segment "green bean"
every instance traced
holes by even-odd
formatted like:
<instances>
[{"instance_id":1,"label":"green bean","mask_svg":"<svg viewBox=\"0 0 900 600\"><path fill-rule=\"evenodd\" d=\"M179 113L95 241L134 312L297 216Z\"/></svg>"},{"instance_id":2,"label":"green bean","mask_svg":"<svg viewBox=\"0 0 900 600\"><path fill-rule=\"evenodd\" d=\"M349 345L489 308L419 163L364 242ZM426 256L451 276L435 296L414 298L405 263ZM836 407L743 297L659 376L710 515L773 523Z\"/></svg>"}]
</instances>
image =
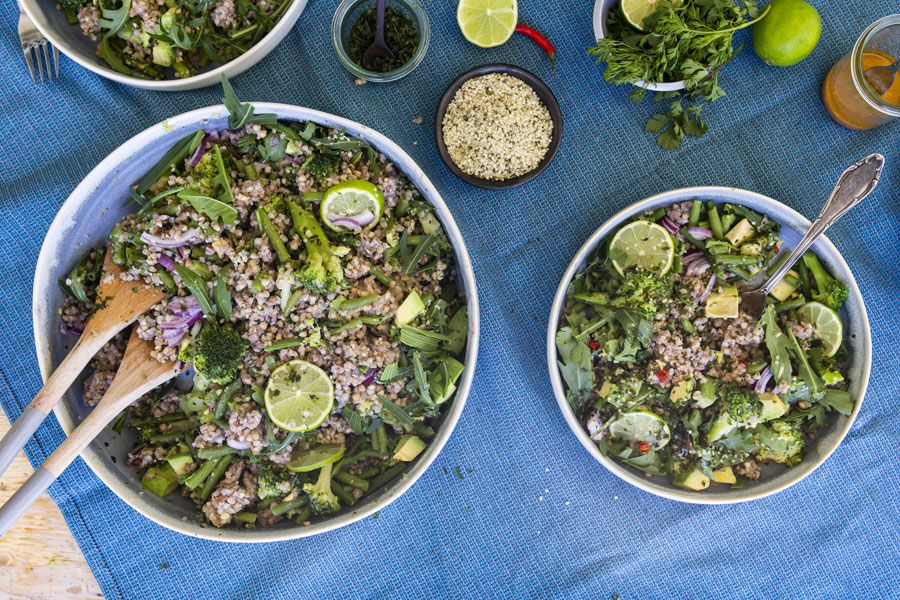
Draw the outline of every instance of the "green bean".
<instances>
[{"instance_id":1,"label":"green bean","mask_svg":"<svg viewBox=\"0 0 900 600\"><path fill-rule=\"evenodd\" d=\"M719 240L724 240L724 233L717 209L713 201L709 201L707 205L710 224L710 228L712 231L715 238Z\"/></svg>"},{"instance_id":2,"label":"green bean","mask_svg":"<svg viewBox=\"0 0 900 600\"><path fill-rule=\"evenodd\" d=\"M371 435L371 441L372 445L379 453L382 457L387 454L387 434L384 425L380 425Z\"/></svg>"},{"instance_id":3,"label":"green bean","mask_svg":"<svg viewBox=\"0 0 900 600\"><path fill-rule=\"evenodd\" d=\"M234 519L245 523L252 524L256 523L257 517L257 513L247 511L243 511L234 515Z\"/></svg>"},{"instance_id":4,"label":"green bean","mask_svg":"<svg viewBox=\"0 0 900 600\"><path fill-rule=\"evenodd\" d=\"M359 477L357 477L345 471L340 471L334 474L334 479L346 484L350 485L363 491L368 491L369 487L369 482Z\"/></svg>"},{"instance_id":5,"label":"green bean","mask_svg":"<svg viewBox=\"0 0 900 600\"><path fill-rule=\"evenodd\" d=\"M273 342L273 343L264 347L264 351L268 352L281 350L302 345L306 342L303 338L288 338Z\"/></svg>"},{"instance_id":6,"label":"green bean","mask_svg":"<svg viewBox=\"0 0 900 600\"><path fill-rule=\"evenodd\" d=\"M165 290L169 293L175 293L178 289L174 279L172 275L168 271L160 269L157 273L157 275L162 282Z\"/></svg>"},{"instance_id":7,"label":"green bean","mask_svg":"<svg viewBox=\"0 0 900 600\"><path fill-rule=\"evenodd\" d=\"M383 285L389 287L393 279L388 275L377 269L373 269L369 272Z\"/></svg>"},{"instance_id":8,"label":"green bean","mask_svg":"<svg viewBox=\"0 0 900 600\"><path fill-rule=\"evenodd\" d=\"M260 228L267 236L280 261L285 262L290 261L290 255L279 233L272 223L266 211L262 208L258 208L255 213Z\"/></svg>"},{"instance_id":9,"label":"green bean","mask_svg":"<svg viewBox=\"0 0 900 600\"><path fill-rule=\"evenodd\" d=\"M233 460L233 456L232 455L220 457L212 473L206 481L198 495L200 499L205 500L209 498L214 488L224 475L226 470Z\"/></svg>"},{"instance_id":10,"label":"green bean","mask_svg":"<svg viewBox=\"0 0 900 600\"><path fill-rule=\"evenodd\" d=\"M210 459L219 458L237 453L238 450L227 445L225 446L217 446L206 448L202 448L198 450L198 457L202 459Z\"/></svg>"},{"instance_id":11,"label":"green bean","mask_svg":"<svg viewBox=\"0 0 900 600\"><path fill-rule=\"evenodd\" d=\"M268 496L268 497L258 502L256 506L260 510L264 509L268 507L273 504L277 497L273 496Z\"/></svg>"},{"instance_id":12,"label":"green bean","mask_svg":"<svg viewBox=\"0 0 900 600\"><path fill-rule=\"evenodd\" d=\"M683 227L680 232L683 236L687 242L696 248L706 253L707 251L706 245L701 241L695 238L686 231L686 228Z\"/></svg>"},{"instance_id":13,"label":"green bean","mask_svg":"<svg viewBox=\"0 0 900 600\"><path fill-rule=\"evenodd\" d=\"M195 425L195 422L189 419L178 421L168 424L166 428L166 433L184 432L193 429Z\"/></svg>"},{"instance_id":14,"label":"green bean","mask_svg":"<svg viewBox=\"0 0 900 600\"><path fill-rule=\"evenodd\" d=\"M358 476L363 479L367 480L379 474L381 470L379 466L374 466L361 472Z\"/></svg>"},{"instance_id":15,"label":"green bean","mask_svg":"<svg viewBox=\"0 0 900 600\"><path fill-rule=\"evenodd\" d=\"M746 282L751 282L752 276L749 272L742 268L734 265L730 265L726 268L729 272L737 276L741 279Z\"/></svg>"},{"instance_id":16,"label":"green bean","mask_svg":"<svg viewBox=\"0 0 900 600\"><path fill-rule=\"evenodd\" d=\"M766 270L767 275L772 276L781 266L788 258L790 253L789 249L785 249L775 260Z\"/></svg>"},{"instance_id":17,"label":"green bean","mask_svg":"<svg viewBox=\"0 0 900 600\"><path fill-rule=\"evenodd\" d=\"M702 201L698 200L694 200L691 208L689 220L689 226L696 226L699 222L701 214L703 207Z\"/></svg>"},{"instance_id":18,"label":"green bean","mask_svg":"<svg viewBox=\"0 0 900 600\"><path fill-rule=\"evenodd\" d=\"M309 519L311 515L311 511L309 507L302 507L293 517L294 522L302 525L306 523Z\"/></svg>"},{"instance_id":19,"label":"green bean","mask_svg":"<svg viewBox=\"0 0 900 600\"><path fill-rule=\"evenodd\" d=\"M191 258L198 260L205 258L206 254L204 250L200 246L196 246L191 249L190 254Z\"/></svg>"},{"instance_id":20,"label":"green bean","mask_svg":"<svg viewBox=\"0 0 900 600\"><path fill-rule=\"evenodd\" d=\"M290 296L285 304L283 311L283 316L285 320L286 320L304 293L305 293L303 287L294 291Z\"/></svg>"},{"instance_id":21,"label":"green bean","mask_svg":"<svg viewBox=\"0 0 900 600\"><path fill-rule=\"evenodd\" d=\"M798 278L791 275L785 275L782 280L789 284L790 285L794 286L795 288L799 286L801 282Z\"/></svg>"},{"instance_id":22,"label":"green bean","mask_svg":"<svg viewBox=\"0 0 900 600\"><path fill-rule=\"evenodd\" d=\"M210 269L204 264L200 262L196 261L192 261L192 268L203 280L208 281L213 279L214 275Z\"/></svg>"},{"instance_id":23,"label":"green bean","mask_svg":"<svg viewBox=\"0 0 900 600\"><path fill-rule=\"evenodd\" d=\"M804 292L808 293L812 292L810 273L804 261L800 259L796 264L798 268L802 285Z\"/></svg>"},{"instance_id":24,"label":"green bean","mask_svg":"<svg viewBox=\"0 0 900 600\"><path fill-rule=\"evenodd\" d=\"M749 255L721 254L714 257L715 262L722 265L748 265L755 264L759 261L757 256Z\"/></svg>"},{"instance_id":25,"label":"green bean","mask_svg":"<svg viewBox=\"0 0 900 600\"><path fill-rule=\"evenodd\" d=\"M759 359L755 359L749 363L746 367L746 373L750 375L756 374L760 372L766 365L766 361Z\"/></svg>"},{"instance_id":26,"label":"green bean","mask_svg":"<svg viewBox=\"0 0 900 600\"><path fill-rule=\"evenodd\" d=\"M806 300L802 295L800 297L783 301L774 305L776 313L780 313L799 308L806 304Z\"/></svg>"},{"instance_id":27,"label":"green bean","mask_svg":"<svg viewBox=\"0 0 900 600\"><path fill-rule=\"evenodd\" d=\"M254 166L252 162L245 165L244 171L246 175L249 180L256 180L260 177Z\"/></svg>"},{"instance_id":28,"label":"green bean","mask_svg":"<svg viewBox=\"0 0 900 600\"><path fill-rule=\"evenodd\" d=\"M181 432L177 432L173 433L164 433L153 435L148 437L148 442L155 445L169 443L178 441L182 438Z\"/></svg>"},{"instance_id":29,"label":"green bean","mask_svg":"<svg viewBox=\"0 0 900 600\"><path fill-rule=\"evenodd\" d=\"M682 273L683 269L682 259L681 255L676 255L673 260L672 271L677 274Z\"/></svg>"},{"instance_id":30,"label":"green bean","mask_svg":"<svg viewBox=\"0 0 900 600\"><path fill-rule=\"evenodd\" d=\"M336 308L341 312L348 312L359 309L378 300L382 296L374 294L363 296L355 298L347 299L342 302L340 302Z\"/></svg>"},{"instance_id":31,"label":"green bean","mask_svg":"<svg viewBox=\"0 0 900 600\"><path fill-rule=\"evenodd\" d=\"M346 505L351 506L356 503L356 497L343 486L332 480L331 487L332 492Z\"/></svg>"},{"instance_id":32,"label":"green bean","mask_svg":"<svg viewBox=\"0 0 900 600\"><path fill-rule=\"evenodd\" d=\"M649 218L652 221L657 221L661 219L666 215L666 211L665 207L661 207L654 210L651 214Z\"/></svg>"},{"instance_id":33,"label":"green bean","mask_svg":"<svg viewBox=\"0 0 900 600\"><path fill-rule=\"evenodd\" d=\"M373 492L391 481L407 469L408 463L399 463L394 465L370 481L370 486L369 493Z\"/></svg>"},{"instance_id":34,"label":"green bean","mask_svg":"<svg viewBox=\"0 0 900 600\"><path fill-rule=\"evenodd\" d=\"M213 415L214 419L221 419L224 415L228 404L233 398L241 386L240 379L237 379L222 390Z\"/></svg>"},{"instance_id":35,"label":"green bean","mask_svg":"<svg viewBox=\"0 0 900 600\"><path fill-rule=\"evenodd\" d=\"M345 331L353 330L365 324L370 325L379 325L384 321L384 317L358 317L331 331L334 336Z\"/></svg>"},{"instance_id":36,"label":"green bean","mask_svg":"<svg viewBox=\"0 0 900 600\"><path fill-rule=\"evenodd\" d=\"M324 198L324 192L317 192L307 191L303 193L302 198L304 202L321 202Z\"/></svg>"},{"instance_id":37,"label":"green bean","mask_svg":"<svg viewBox=\"0 0 900 600\"><path fill-rule=\"evenodd\" d=\"M307 495L300 495L300 496L291 500L272 505L270 509L273 515L280 515L293 510L298 509L307 505L309 501Z\"/></svg>"},{"instance_id":38,"label":"green bean","mask_svg":"<svg viewBox=\"0 0 900 600\"><path fill-rule=\"evenodd\" d=\"M203 463L196 471L186 478L185 482L184 482L188 489L193 490L202 484L209 476L215 468L218 461L216 460L208 460Z\"/></svg>"}]
</instances>

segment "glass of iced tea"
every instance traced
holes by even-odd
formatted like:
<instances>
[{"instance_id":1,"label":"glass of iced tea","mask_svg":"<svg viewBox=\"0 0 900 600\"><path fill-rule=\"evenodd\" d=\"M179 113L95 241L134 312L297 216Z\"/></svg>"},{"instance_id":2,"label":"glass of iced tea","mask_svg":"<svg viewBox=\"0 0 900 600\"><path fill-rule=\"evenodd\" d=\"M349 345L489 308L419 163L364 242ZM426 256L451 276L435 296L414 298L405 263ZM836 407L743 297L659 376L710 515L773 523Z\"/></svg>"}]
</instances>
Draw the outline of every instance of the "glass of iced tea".
<instances>
[{"instance_id":1,"label":"glass of iced tea","mask_svg":"<svg viewBox=\"0 0 900 600\"><path fill-rule=\"evenodd\" d=\"M860 130L873 128L900 117L900 76L896 77L891 87L884 94L879 94L866 79L865 72L872 67L893 64L900 56L900 15L890 15L875 22L862 33L851 51L837 62L830 70L824 82L822 92L824 105L830 116L839 124L847 128Z\"/></svg>"}]
</instances>

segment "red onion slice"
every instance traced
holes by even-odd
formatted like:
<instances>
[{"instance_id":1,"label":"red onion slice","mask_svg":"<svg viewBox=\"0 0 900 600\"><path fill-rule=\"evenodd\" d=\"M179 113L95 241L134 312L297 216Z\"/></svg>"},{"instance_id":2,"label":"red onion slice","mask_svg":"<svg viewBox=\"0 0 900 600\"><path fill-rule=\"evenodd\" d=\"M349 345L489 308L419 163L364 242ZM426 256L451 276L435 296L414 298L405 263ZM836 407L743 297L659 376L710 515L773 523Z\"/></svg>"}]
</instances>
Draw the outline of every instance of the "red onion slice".
<instances>
[{"instance_id":1,"label":"red onion slice","mask_svg":"<svg viewBox=\"0 0 900 600\"><path fill-rule=\"evenodd\" d=\"M174 272L175 271L174 266L174 261L170 258L164 254L160 254L157 260L158 263L169 271Z\"/></svg>"},{"instance_id":2,"label":"red onion slice","mask_svg":"<svg viewBox=\"0 0 900 600\"><path fill-rule=\"evenodd\" d=\"M691 236L700 241L708 239L713 237L713 232L709 229L698 227L692 226L694 227L688 227L687 231Z\"/></svg>"},{"instance_id":3,"label":"red onion slice","mask_svg":"<svg viewBox=\"0 0 900 600\"><path fill-rule=\"evenodd\" d=\"M207 140L211 137L207 133L201 140L190 162L190 166L195 167L198 165L202 157L205 153L207 148Z\"/></svg>"},{"instance_id":4,"label":"red onion slice","mask_svg":"<svg viewBox=\"0 0 900 600\"><path fill-rule=\"evenodd\" d=\"M365 210L358 214L351 216L344 216L333 213L328 214L326 217L329 223L336 225L340 225L349 229L353 229L365 226L371 223L375 220L375 216L370 210Z\"/></svg>"},{"instance_id":5,"label":"red onion slice","mask_svg":"<svg viewBox=\"0 0 900 600\"><path fill-rule=\"evenodd\" d=\"M147 232L141 233L140 240L146 244L159 248L178 248L187 244L192 241L197 235L198 229L194 228L186 231L181 235L175 238L165 239L151 234Z\"/></svg>"},{"instance_id":6,"label":"red onion slice","mask_svg":"<svg viewBox=\"0 0 900 600\"><path fill-rule=\"evenodd\" d=\"M710 294L711 294L716 282L717 278L715 273L713 273L704 291L698 299L699 303L705 301ZM707 267L708 269L708 262Z\"/></svg>"},{"instance_id":7,"label":"red onion slice","mask_svg":"<svg viewBox=\"0 0 900 600\"><path fill-rule=\"evenodd\" d=\"M765 392L767 386L773 375L771 372L770 367L767 365L760 374L760 378L755 385L755 393L761 393Z\"/></svg>"},{"instance_id":8,"label":"red onion slice","mask_svg":"<svg viewBox=\"0 0 900 600\"><path fill-rule=\"evenodd\" d=\"M240 441L228 439L226 442L228 446L238 450L245 450L249 448L249 443Z\"/></svg>"},{"instance_id":9,"label":"red onion slice","mask_svg":"<svg viewBox=\"0 0 900 600\"><path fill-rule=\"evenodd\" d=\"M192 296L188 296L184 297L176 297L169 301L167 308L169 311L182 316L196 312L201 310L198 301Z\"/></svg>"},{"instance_id":10,"label":"red onion slice","mask_svg":"<svg viewBox=\"0 0 900 600\"><path fill-rule=\"evenodd\" d=\"M664 216L657 222L668 231L667 232L673 235L677 233L680 228L666 216Z\"/></svg>"}]
</instances>

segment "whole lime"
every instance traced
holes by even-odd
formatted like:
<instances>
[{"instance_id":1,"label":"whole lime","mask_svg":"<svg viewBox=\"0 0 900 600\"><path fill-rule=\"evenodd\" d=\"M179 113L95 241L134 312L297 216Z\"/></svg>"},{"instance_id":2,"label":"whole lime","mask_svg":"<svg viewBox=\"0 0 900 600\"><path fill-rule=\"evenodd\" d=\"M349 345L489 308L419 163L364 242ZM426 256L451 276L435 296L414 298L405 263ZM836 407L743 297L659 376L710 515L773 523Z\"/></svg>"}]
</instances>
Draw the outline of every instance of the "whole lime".
<instances>
[{"instance_id":1,"label":"whole lime","mask_svg":"<svg viewBox=\"0 0 900 600\"><path fill-rule=\"evenodd\" d=\"M820 16L814 7L803 0L773 0L770 4L770 10L764 18L753 26L752 33L753 47L760 58L770 65L779 66L788 66L796 64L808 56L816 46L820 37L822 26Z\"/></svg>"}]
</instances>

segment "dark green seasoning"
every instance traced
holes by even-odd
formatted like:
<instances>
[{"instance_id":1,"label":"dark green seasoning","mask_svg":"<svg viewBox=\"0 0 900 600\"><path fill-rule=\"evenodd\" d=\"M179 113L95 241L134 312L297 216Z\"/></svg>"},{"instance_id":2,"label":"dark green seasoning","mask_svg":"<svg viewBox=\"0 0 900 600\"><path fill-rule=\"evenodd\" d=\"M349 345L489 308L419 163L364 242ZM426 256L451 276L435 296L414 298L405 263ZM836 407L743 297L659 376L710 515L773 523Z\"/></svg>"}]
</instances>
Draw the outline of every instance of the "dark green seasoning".
<instances>
[{"instance_id":1,"label":"dark green seasoning","mask_svg":"<svg viewBox=\"0 0 900 600\"><path fill-rule=\"evenodd\" d=\"M404 13L392 7L387 7L385 11L385 41L395 56L393 60L380 57L373 59L372 64L362 65L362 58L364 54L374 41L376 16L374 7L364 11L351 27L349 34L348 47L348 53L352 61L366 70L382 73L398 69L409 61L413 57L419 41L419 35L415 23Z\"/></svg>"}]
</instances>

